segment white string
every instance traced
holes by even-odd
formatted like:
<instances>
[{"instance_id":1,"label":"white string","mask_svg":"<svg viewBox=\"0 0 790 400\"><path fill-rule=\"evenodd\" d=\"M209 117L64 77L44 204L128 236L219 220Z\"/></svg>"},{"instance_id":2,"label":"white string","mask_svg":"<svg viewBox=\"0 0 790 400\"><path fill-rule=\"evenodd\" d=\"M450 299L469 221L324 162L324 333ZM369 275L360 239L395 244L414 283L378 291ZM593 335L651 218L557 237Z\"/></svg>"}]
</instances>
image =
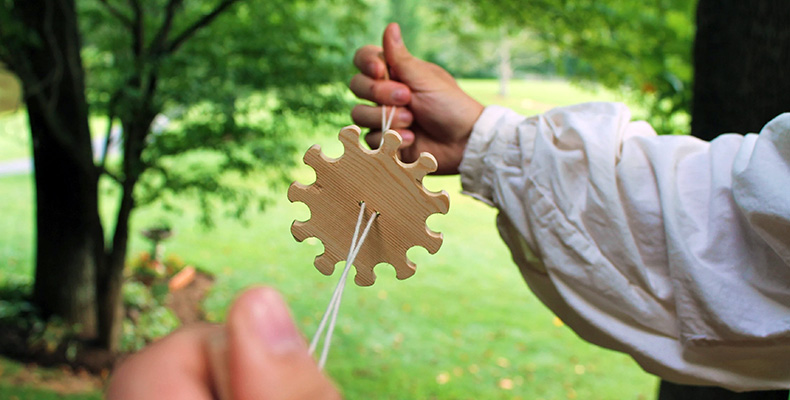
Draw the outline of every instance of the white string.
<instances>
[{"instance_id":1,"label":"white string","mask_svg":"<svg viewBox=\"0 0 790 400\"><path fill-rule=\"evenodd\" d=\"M311 341L309 351L313 355L328 320L329 324L325 337L322 352L318 364L319 369L323 369L326 362L331 344L331 340L340 306L342 296L349 271L367 236L378 213L374 211L360 237L359 232L363 218L365 209L365 202L361 203L360 211L348 255L346 259L346 264L329 304L324 314L317 330Z\"/></svg>"},{"instance_id":2,"label":"white string","mask_svg":"<svg viewBox=\"0 0 790 400\"><path fill-rule=\"evenodd\" d=\"M324 344L318 364L319 369L323 369L326 362L331 344L331 340L335 326L348 274L353 263L365 240L374 220L378 216L378 212L374 212L371 216L361 236L359 236L359 232L362 222L366 205L363 201L360 204L360 210L346 261L345 267L336 286L331 299L323 315L318 328L311 341L308 352L312 355L315 351L326 326L327 321L329 321L329 326L324 339ZM382 133L390 129L397 107L393 105L389 116L387 116L386 106L382 106Z\"/></svg>"},{"instance_id":3,"label":"white string","mask_svg":"<svg viewBox=\"0 0 790 400\"><path fill-rule=\"evenodd\" d=\"M344 279L351 264L348 260L351 256L353 252L354 246L357 240L359 229L361 225L364 213L365 203L362 201L360 211L350 247L349 253L346 259L347 261L343 272L334 291L331 299L319 325L317 332L314 335L309 348L309 353L313 354L317 346L320 336L324 329L328 318L333 308L339 294L342 289L341 286L342 283L344 288Z\"/></svg>"},{"instance_id":4,"label":"white string","mask_svg":"<svg viewBox=\"0 0 790 400\"><path fill-rule=\"evenodd\" d=\"M397 108L397 106L392 106L392 109L389 115L389 117L387 117L387 111L386 113L387 106L382 106L381 111L382 109L382 133L383 133L390 129L394 115L395 115Z\"/></svg>"}]
</instances>

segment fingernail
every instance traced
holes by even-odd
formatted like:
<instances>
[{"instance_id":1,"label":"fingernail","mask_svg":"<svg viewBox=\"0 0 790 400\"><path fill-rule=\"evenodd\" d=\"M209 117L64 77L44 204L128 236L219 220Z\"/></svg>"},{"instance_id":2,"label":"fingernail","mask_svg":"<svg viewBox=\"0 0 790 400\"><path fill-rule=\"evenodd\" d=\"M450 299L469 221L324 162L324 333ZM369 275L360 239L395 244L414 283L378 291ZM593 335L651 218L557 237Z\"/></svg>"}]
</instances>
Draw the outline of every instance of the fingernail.
<instances>
[{"instance_id":1,"label":"fingernail","mask_svg":"<svg viewBox=\"0 0 790 400\"><path fill-rule=\"evenodd\" d=\"M399 102L404 102L408 100L408 92L404 89L397 89L393 92L392 96L393 100Z\"/></svg>"},{"instance_id":2,"label":"fingernail","mask_svg":"<svg viewBox=\"0 0 790 400\"><path fill-rule=\"evenodd\" d=\"M400 122L406 123L410 123L412 120L412 116L410 112L406 110L402 109L399 110L397 117Z\"/></svg>"},{"instance_id":3,"label":"fingernail","mask_svg":"<svg viewBox=\"0 0 790 400\"><path fill-rule=\"evenodd\" d=\"M395 23L392 30L393 38L395 44L401 44L402 42L401 31L399 25L400 24Z\"/></svg>"},{"instance_id":4,"label":"fingernail","mask_svg":"<svg viewBox=\"0 0 790 400\"><path fill-rule=\"evenodd\" d=\"M252 297L249 312L253 327L266 348L273 354L286 354L301 349L305 347L304 341L293 322L285 302L277 292L271 289L262 288L256 289L249 295Z\"/></svg>"}]
</instances>

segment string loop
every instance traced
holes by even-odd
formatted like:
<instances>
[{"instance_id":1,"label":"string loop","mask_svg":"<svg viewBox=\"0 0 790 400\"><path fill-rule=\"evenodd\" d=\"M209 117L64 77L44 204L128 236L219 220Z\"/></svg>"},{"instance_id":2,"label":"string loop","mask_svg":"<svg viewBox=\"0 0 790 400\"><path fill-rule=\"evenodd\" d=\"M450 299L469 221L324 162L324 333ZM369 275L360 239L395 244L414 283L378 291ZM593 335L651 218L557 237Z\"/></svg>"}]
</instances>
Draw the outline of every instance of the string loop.
<instances>
[{"instance_id":1,"label":"string loop","mask_svg":"<svg viewBox=\"0 0 790 400\"><path fill-rule=\"evenodd\" d=\"M335 326L345 285L350 269L366 238L371 228L374 221L379 214L378 212L373 212L360 236L359 234L366 208L365 203L361 201L360 206L360 211L348 255L346 259L345 267L336 286L328 306L311 341L309 349L310 354L314 353L326 326L327 322L329 323L324 339L322 351L318 363L319 370L324 368L331 344L331 339Z\"/></svg>"},{"instance_id":2,"label":"string loop","mask_svg":"<svg viewBox=\"0 0 790 400\"><path fill-rule=\"evenodd\" d=\"M381 107L382 115L382 133L383 133L390 129L395 114L397 110L397 106L392 106L391 112L390 112L388 117L387 115L387 106L385 105Z\"/></svg>"}]
</instances>

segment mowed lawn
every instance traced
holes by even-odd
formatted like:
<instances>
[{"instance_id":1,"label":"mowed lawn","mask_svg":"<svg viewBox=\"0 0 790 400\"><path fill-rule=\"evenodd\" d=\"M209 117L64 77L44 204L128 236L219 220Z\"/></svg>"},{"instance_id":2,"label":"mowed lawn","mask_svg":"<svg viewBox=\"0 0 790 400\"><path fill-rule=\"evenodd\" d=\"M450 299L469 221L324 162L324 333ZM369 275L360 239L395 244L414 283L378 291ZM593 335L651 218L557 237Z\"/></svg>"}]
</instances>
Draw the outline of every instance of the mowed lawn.
<instances>
[{"instance_id":1,"label":"mowed lawn","mask_svg":"<svg viewBox=\"0 0 790 400\"><path fill-rule=\"evenodd\" d=\"M444 234L444 245L435 256L418 247L409 251L409 257L418 265L415 277L399 282L390 266L378 266L376 284L365 289L350 284L345 292L326 372L335 380L348 399L653 399L657 380L640 369L629 357L592 346L582 341L535 298L523 282L495 228L496 210L461 194L458 177L428 177L425 183L430 190L447 190L451 198L450 213L429 218L428 226ZM205 304L211 319L221 321L230 302L242 289L255 285L270 285L281 291L292 306L294 316L308 337L312 335L329 300L338 276L325 277L312 266L313 257L323 251L320 240L297 243L288 232L291 221L309 219L308 206L288 203L284 187L270 192L274 202L263 212L251 214L244 221L220 219L211 231L198 224L195 208L185 205L183 215L170 215L155 207L141 209L134 215L131 258L149 247L138 231L167 217L177 232L166 244L166 251L216 274L217 280ZM0 177L0 221L0 282L29 279L32 271L33 228L32 183L30 176ZM553 106L614 97L605 93L592 94L559 81L514 81L508 99L498 99L496 81L461 81L462 86L487 104L504 104L523 113L539 112ZM308 141L321 144L328 156L339 156L343 150L336 138L340 126L324 128ZM309 184L314 176L310 167L302 166L293 172L296 180ZM15 387L17 398L34 398L47 391L26 391ZM0 394L12 387L0 370ZM0 369L10 369L15 364L4 361ZM96 398L96 392L71 398Z\"/></svg>"}]
</instances>

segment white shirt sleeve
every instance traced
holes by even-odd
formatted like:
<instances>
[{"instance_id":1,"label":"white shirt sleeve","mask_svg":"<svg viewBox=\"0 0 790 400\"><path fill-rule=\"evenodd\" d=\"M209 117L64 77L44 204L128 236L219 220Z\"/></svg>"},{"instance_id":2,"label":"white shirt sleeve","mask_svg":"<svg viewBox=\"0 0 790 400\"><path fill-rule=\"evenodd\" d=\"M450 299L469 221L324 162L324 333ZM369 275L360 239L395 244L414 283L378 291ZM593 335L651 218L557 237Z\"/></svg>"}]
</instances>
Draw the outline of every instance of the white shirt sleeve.
<instances>
[{"instance_id":1,"label":"white shirt sleeve","mask_svg":"<svg viewBox=\"0 0 790 400\"><path fill-rule=\"evenodd\" d=\"M735 390L790 388L790 113L773 119L759 135L724 135L709 143L687 136L658 136L647 123L630 121L630 112L623 104L591 103L555 109L529 119L498 106L487 107L475 125L461 167L464 191L500 209L498 227L531 290L580 336L593 343L630 354L646 371L679 383L723 386Z\"/></svg>"}]
</instances>

